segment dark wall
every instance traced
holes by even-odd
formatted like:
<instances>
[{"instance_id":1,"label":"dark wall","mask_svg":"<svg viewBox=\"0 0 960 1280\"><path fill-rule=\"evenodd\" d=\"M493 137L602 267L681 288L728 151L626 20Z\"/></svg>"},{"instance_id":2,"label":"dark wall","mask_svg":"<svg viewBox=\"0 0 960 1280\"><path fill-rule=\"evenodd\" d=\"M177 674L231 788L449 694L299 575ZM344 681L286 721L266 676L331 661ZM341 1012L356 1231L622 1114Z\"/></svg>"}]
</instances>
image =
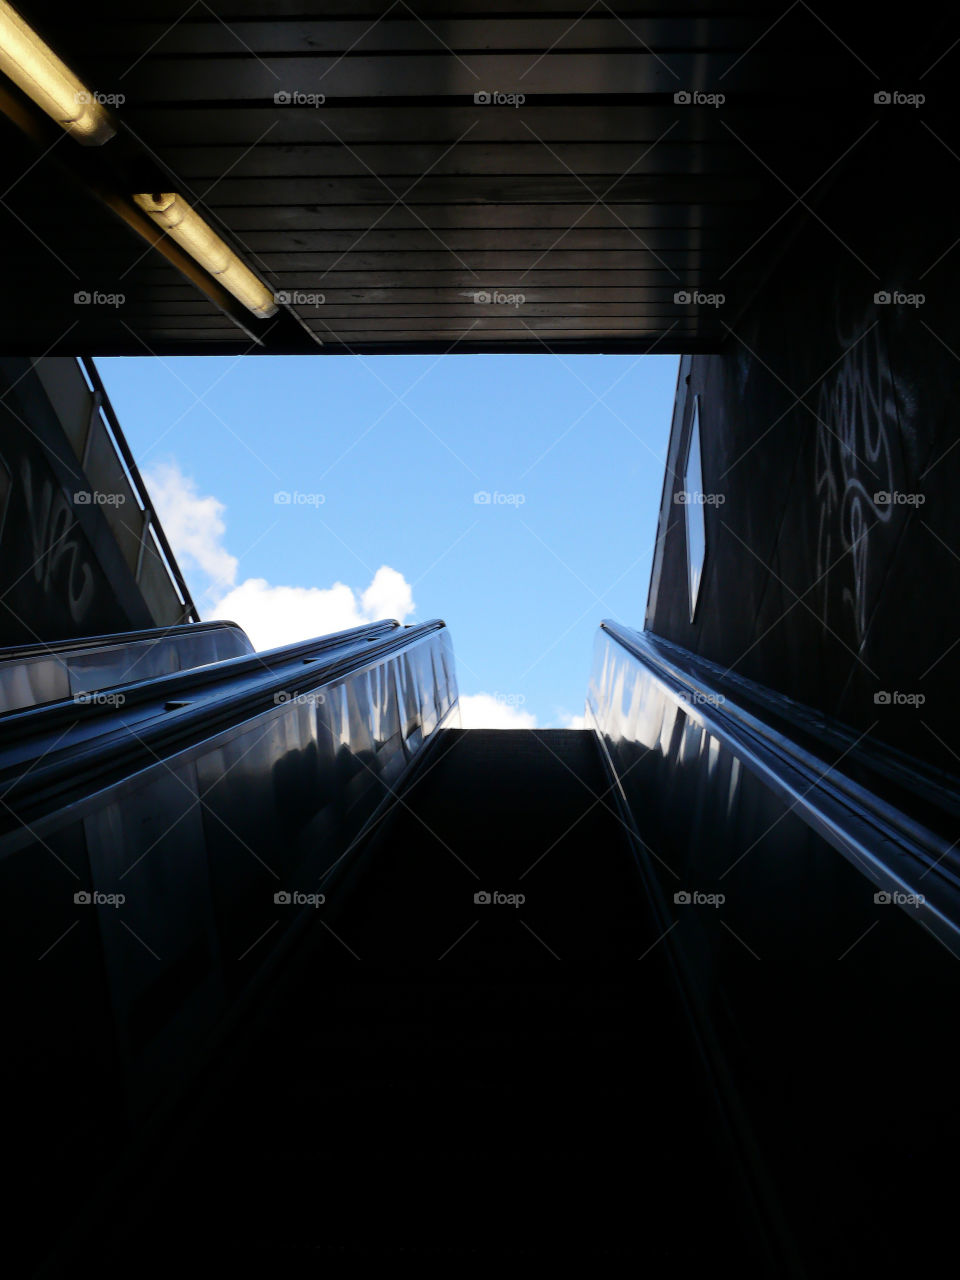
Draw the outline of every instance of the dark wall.
<instances>
[{"instance_id":1,"label":"dark wall","mask_svg":"<svg viewBox=\"0 0 960 1280\"><path fill-rule=\"evenodd\" d=\"M932 132L915 112L892 127L878 127L846 175L838 179L793 240L760 294L750 300L727 298L728 338L722 353L683 359L680 376L660 530L646 625L661 635L953 772L960 769L954 730L960 684L960 406L960 246L944 182L960 178L960 163L940 141L949 124L934 118ZM708 550L697 611L690 623L680 471L696 395L700 400L704 492ZM918 299L878 304L874 294L898 292Z\"/></svg>"},{"instance_id":2,"label":"dark wall","mask_svg":"<svg viewBox=\"0 0 960 1280\"><path fill-rule=\"evenodd\" d=\"M74 494L91 488L28 361L0 360L0 646L32 643L153 626L152 619L100 509L74 502Z\"/></svg>"}]
</instances>

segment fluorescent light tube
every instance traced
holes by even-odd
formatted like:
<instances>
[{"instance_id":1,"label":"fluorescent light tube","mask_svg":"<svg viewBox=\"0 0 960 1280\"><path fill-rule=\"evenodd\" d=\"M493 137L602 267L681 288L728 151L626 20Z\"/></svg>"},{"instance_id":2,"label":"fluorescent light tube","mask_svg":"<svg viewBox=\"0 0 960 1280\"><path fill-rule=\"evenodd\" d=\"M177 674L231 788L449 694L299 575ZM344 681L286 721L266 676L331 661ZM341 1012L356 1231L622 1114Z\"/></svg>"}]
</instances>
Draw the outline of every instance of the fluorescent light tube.
<instances>
[{"instance_id":1,"label":"fluorescent light tube","mask_svg":"<svg viewBox=\"0 0 960 1280\"><path fill-rule=\"evenodd\" d=\"M182 197L174 193L134 194L134 202L184 250L256 316L266 319L276 313L277 307L273 294L237 257L224 241Z\"/></svg>"},{"instance_id":2,"label":"fluorescent light tube","mask_svg":"<svg viewBox=\"0 0 960 1280\"><path fill-rule=\"evenodd\" d=\"M105 107L52 51L5 0L0 0L0 70L8 77L47 114L83 145L101 145L116 133Z\"/></svg>"}]
</instances>

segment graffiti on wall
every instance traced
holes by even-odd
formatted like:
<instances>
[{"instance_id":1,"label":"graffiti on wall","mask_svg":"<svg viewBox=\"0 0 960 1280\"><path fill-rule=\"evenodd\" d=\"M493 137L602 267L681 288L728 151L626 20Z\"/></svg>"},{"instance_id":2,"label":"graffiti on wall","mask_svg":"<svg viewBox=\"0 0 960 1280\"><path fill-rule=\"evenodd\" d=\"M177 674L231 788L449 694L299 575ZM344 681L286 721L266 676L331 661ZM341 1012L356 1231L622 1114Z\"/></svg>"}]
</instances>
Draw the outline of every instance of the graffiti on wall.
<instances>
[{"instance_id":1,"label":"graffiti on wall","mask_svg":"<svg viewBox=\"0 0 960 1280\"><path fill-rule=\"evenodd\" d=\"M861 316L855 325L836 324L836 338L847 353L821 384L817 409L815 488L818 503L817 524L816 579L823 629L836 629L846 619L851 623L858 644L863 641L870 612L870 571L878 529L889 522L895 513L888 496L894 488L894 465L891 442L897 440L897 390L882 341L879 324ZM834 585L839 574L844 582L838 595Z\"/></svg>"},{"instance_id":2,"label":"graffiti on wall","mask_svg":"<svg viewBox=\"0 0 960 1280\"><path fill-rule=\"evenodd\" d=\"M65 494L53 484L50 476L34 477L29 459L25 457L21 462L21 480L29 530L33 577L45 596L54 591L62 591L72 621L81 625L90 609L95 593L94 571L73 511Z\"/></svg>"}]
</instances>

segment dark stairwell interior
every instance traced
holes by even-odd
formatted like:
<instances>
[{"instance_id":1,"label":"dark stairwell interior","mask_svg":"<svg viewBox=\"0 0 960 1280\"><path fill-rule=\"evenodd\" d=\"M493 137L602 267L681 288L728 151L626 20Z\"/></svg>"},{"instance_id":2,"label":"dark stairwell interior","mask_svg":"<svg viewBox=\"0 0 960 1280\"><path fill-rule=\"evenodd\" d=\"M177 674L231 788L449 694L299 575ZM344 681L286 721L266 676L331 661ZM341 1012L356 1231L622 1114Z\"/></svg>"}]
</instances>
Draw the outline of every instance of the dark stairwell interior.
<instances>
[{"instance_id":1,"label":"dark stairwell interior","mask_svg":"<svg viewBox=\"0 0 960 1280\"><path fill-rule=\"evenodd\" d=\"M642 1252L658 1264L704 1265L716 1249L740 1258L748 1275L762 1250L720 1116L679 1003L628 831L601 764L598 740L591 731L448 731L439 740L384 821L375 826L249 1026L221 1057L172 1144L165 1134L160 1158L150 1152L127 1188L130 1227L113 1241L111 1262L145 1254L162 1269L183 1256L211 1265L330 1259L447 1259L450 1264L509 1256L627 1258Z\"/></svg>"}]
</instances>

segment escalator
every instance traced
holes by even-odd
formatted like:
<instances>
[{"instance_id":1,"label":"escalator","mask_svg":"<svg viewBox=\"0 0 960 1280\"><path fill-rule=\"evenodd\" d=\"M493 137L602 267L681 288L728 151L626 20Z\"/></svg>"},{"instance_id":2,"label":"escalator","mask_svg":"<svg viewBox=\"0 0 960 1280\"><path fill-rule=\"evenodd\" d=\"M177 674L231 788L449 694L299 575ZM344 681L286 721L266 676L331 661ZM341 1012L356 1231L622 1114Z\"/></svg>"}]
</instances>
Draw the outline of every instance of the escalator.
<instances>
[{"instance_id":1,"label":"escalator","mask_svg":"<svg viewBox=\"0 0 960 1280\"><path fill-rule=\"evenodd\" d=\"M747 1277L900 1273L918 1251L913 1235L882 1231L901 1212L935 1239L947 1220L952 1184L936 1172L960 1134L957 1102L934 1082L934 1066L948 1060L960 907L955 783L653 638L604 623L588 692L589 730L461 730L452 647L443 623L380 623L257 655L234 630L169 636L111 637L54 655L76 692L58 698L46 679L8 679L20 702L0 719L0 872L5 972L17 975L4 994L9 1158L19 1177L6 1206L5 1235L16 1275L165 1275L251 1267L270 1275L302 1274L309 1267L524 1265L638 1265L690 1274L721 1265Z\"/></svg>"},{"instance_id":2,"label":"escalator","mask_svg":"<svg viewBox=\"0 0 960 1280\"><path fill-rule=\"evenodd\" d=\"M86 695L99 694L147 678L203 666L253 652L252 644L238 626L228 622L196 623L107 635L0 648L0 713L7 713L71 698L81 702Z\"/></svg>"},{"instance_id":3,"label":"escalator","mask_svg":"<svg viewBox=\"0 0 960 1280\"><path fill-rule=\"evenodd\" d=\"M165 1267L188 1255L198 1266L257 1264L266 1272L325 1259L386 1265L435 1259L454 1267L500 1259L630 1261L641 1253L651 1265L700 1267L722 1252L750 1274L757 1237L693 1039L683 1022L627 832L611 800L594 735L586 731L443 731L420 776L366 840L350 876L328 893L302 948L231 1058L226 1083L218 1073L195 1108L175 1155L138 1190L130 1238L116 1241L116 1262L161 1248Z\"/></svg>"}]
</instances>

